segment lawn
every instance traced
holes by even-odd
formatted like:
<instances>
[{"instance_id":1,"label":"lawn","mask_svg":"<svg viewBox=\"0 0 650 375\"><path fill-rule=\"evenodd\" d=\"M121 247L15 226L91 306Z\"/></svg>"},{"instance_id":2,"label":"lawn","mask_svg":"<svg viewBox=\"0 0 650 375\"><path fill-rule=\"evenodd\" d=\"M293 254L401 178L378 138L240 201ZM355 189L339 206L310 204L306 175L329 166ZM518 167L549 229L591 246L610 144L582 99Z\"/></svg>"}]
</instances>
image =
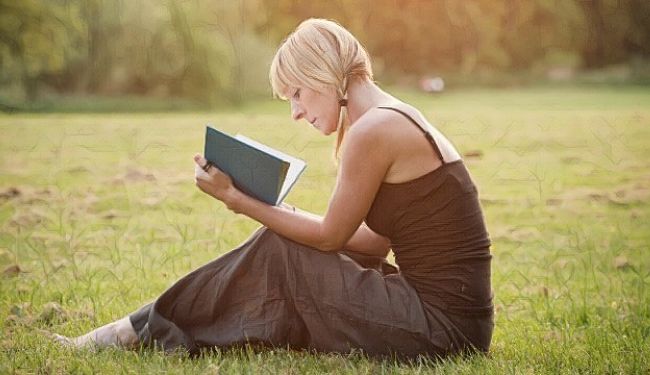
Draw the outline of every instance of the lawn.
<instances>
[{"instance_id":1,"label":"lawn","mask_svg":"<svg viewBox=\"0 0 650 375\"><path fill-rule=\"evenodd\" d=\"M208 113L72 114L26 114L0 115L0 366L0 373L133 373L156 372L193 373L317 373L328 372L363 373L650 373L650 174L650 87L592 87L454 90L436 97L401 90L397 95L419 107L459 148L478 186L492 242L496 326L490 355L432 361L424 359L411 363L372 360L360 355L312 354L281 349L217 351L195 359L181 353L165 354L154 350L74 352L55 345L40 333L42 329L73 336L128 314L155 297L182 275L237 246L259 225L250 219L235 215L194 187L192 154L202 151L205 122L211 122L231 133L239 132L307 160L308 168L286 201L303 209L323 214L336 176L331 154L334 138L322 137L304 123L292 123L286 103L265 101L230 110Z\"/></svg>"}]
</instances>

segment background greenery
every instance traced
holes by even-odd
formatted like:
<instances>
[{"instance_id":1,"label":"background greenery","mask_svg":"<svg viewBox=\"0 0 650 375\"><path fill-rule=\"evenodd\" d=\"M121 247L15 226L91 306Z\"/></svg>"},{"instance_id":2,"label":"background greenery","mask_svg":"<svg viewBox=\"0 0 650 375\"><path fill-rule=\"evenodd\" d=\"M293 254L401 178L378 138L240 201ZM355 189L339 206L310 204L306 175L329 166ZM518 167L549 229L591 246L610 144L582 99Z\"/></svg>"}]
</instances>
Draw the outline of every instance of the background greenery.
<instances>
[{"instance_id":1,"label":"background greenery","mask_svg":"<svg viewBox=\"0 0 650 375\"><path fill-rule=\"evenodd\" d=\"M650 91L643 87L587 88L576 87L517 89L477 89L438 96L395 90L399 97L419 107L460 149L478 186L493 244L493 279L497 324L489 357L453 358L437 363L425 359L410 364L369 360L360 355L318 355L282 350L257 352L247 349L214 353L198 359L146 350L138 352L115 350L77 353L60 348L38 332L43 329L74 336L129 313L154 298L180 276L242 243L258 225L232 213L194 188L192 154L202 149L203 123L213 121L229 132L240 132L307 160L308 168L287 199L289 203L313 212L323 213L334 182L332 155L333 139L323 137L303 123L291 124L286 103L266 101L250 103L240 109L214 112L122 114L17 114L0 116L0 263L3 270L0 286L0 373L117 373L171 372L182 373L431 373L648 373L650 369L650 269L648 224L650 217Z\"/></svg>"},{"instance_id":2,"label":"background greenery","mask_svg":"<svg viewBox=\"0 0 650 375\"><path fill-rule=\"evenodd\" d=\"M281 41L300 21L309 17L334 18L352 31L371 52L378 78L383 83L413 84L421 76L441 75L453 86L472 84L511 85L543 79L649 83L650 79L650 3L643 0L467 0L463 1L379 0L342 1L240 0L139 1L107 0L0 0L0 108L7 110L59 110L73 102L83 109L89 97L129 97L122 101L110 100L99 106L100 110L151 108L192 109L242 103L248 99L270 94L267 73L272 54ZM589 75L593 69L606 69L607 75ZM150 99L134 105L134 97Z\"/></svg>"}]
</instances>

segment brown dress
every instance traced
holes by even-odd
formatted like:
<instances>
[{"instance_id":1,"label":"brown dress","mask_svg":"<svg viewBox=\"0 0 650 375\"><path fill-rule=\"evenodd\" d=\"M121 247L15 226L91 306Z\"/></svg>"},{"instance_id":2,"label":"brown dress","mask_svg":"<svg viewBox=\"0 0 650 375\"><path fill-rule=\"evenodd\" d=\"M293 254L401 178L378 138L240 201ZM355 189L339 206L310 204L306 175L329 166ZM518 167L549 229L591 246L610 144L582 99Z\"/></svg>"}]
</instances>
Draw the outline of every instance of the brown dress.
<instances>
[{"instance_id":1,"label":"brown dress","mask_svg":"<svg viewBox=\"0 0 650 375\"><path fill-rule=\"evenodd\" d=\"M493 327L489 240L475 187L462 161L445 162L435 141L427 131L406 114L396 109L384 107L400 112L422 130L443 162L442 166L419 178L400 184L382 184L365 221L371 229L390 238L399 270L381 258L349 252L324 252L295 242L262 227L240 246L182 278L155 300L129 316L142 343L170 350L181 347L194 354L202 348L225 347L247 343L330 352L346 353L359 348L371 356L396 355L403 358L421 354L439 356L475 350L488 351Z\"/></svg>"}]
</instances>

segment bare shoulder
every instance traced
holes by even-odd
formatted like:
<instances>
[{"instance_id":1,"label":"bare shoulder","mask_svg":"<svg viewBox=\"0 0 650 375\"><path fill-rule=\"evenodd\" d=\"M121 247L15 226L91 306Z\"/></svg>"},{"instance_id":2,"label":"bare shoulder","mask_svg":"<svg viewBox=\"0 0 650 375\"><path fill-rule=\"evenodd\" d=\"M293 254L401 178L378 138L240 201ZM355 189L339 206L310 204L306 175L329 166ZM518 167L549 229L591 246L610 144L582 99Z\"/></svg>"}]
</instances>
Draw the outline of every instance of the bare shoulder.
<instances>
[{"instance_id":1,"label":"bare shoulder","mask_svg":"<svg viewBox=\"0 0 650 375\"><path fill-rule=\"evenodd\" d=\"M417 109L404 103L396 103L389 107L395 110L389 110L385 108L375 108L369 111L357 121L351 129L351 139L359 139L350 143L356 144L350 149L361 150L372 150L376 153L374 160L380 160L385 162L386 171L384 177L384 182L399 183L411 180L427 173L439 167L443 163L428 138L423 135L425 131L432 135L436 143L436 148L440 150L445 160L455 160L459 158L453 146L439 131L432 126Z\"/></svg>"},{"instance_id":2,"label":"bare shoulder","mask_svg":"<svg viewBox=\"0 0 650 375\"><path fill-rule=\"evenodd\" d=\"M342 156L344 160L358 160L365 165L372 165L377 168L383 168L384 172L393 163L395 155L394 149L395 145L392 141L395 135L394 119L389 112L374 108L368 111L362 116L350 127L346 133L342 151Z\"/></svg>"},{"instance_id":3,"label":"bare shoulder","mask_svg":"<svg viewBox=\"0 0 650 375\"><path fill-rule=\"evenodd\" d=\"M396 129L394 125L396 121L400 121L402 120L401 116L393 111L389 111L378 108L372 108L365 113L351 126L349 132L345 137L356 138L360 141L362 139L369 142L376 142L389 141L395 134Z\"/></svg>"}]
</instances>

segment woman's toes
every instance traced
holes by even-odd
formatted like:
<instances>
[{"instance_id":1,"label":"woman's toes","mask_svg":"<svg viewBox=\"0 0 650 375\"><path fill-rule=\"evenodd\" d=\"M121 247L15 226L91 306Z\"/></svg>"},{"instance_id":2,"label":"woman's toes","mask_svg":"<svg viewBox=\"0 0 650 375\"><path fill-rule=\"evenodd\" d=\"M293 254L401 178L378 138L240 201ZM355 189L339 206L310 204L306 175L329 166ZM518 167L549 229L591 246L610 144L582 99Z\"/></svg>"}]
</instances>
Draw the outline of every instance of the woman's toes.
<instances>
[{"instance_id":1,"label":"woman's toes","mask_svg":"<svg viewBox=\"0 0 650 375\"><path fill-rule=\"evenodd\" d=\"M74 340L65 336L57 334L52 334L52 339L62 345L66 347L72 348L76 347Z\"/></svg>"}]
</instances>

